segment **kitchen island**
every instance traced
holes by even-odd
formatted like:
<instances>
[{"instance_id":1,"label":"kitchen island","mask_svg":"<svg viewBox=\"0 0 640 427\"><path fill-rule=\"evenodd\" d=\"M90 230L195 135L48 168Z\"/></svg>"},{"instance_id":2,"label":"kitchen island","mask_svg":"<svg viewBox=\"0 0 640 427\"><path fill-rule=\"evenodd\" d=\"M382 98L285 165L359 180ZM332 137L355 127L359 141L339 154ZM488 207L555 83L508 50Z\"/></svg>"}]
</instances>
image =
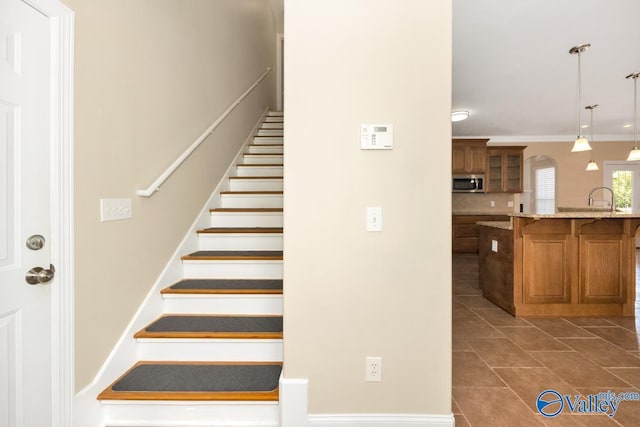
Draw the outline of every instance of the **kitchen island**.
<instances>
[{"instance_id":1,"label":"kitchen island","mask_svg":"<svg viewBox=\"0 0 640 427\"><path fill-rule=\"evenodd\" d=\"M634 316L636 264L635 234L640 222L640 214L625 214L609 212L576 212L549 214L513 214L510 222L480 222L479 254L480 260L480 286L485 297L515 316Z\"/></svg>"}]
</instances>

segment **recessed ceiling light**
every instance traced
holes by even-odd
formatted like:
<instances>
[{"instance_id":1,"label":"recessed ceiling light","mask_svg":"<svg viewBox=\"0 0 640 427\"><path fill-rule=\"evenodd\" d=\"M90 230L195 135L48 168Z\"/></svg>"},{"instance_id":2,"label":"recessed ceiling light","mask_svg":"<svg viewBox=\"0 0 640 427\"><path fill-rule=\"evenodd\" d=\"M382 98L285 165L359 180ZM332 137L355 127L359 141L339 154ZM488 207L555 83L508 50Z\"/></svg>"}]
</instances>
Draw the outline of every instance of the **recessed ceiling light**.
<instances>
[{"instance_id":1,"label":"recessed ceiling light","mask_svg":"<svg viewBox=\"0 0 640 427\"><path fill-rule=\"evenodd\" d=\"M464 110L456 110L451 113L451 120L452 122L456 122L464 120L468 118L469 116L469 112Z\"/></svg>"}]
</instances>

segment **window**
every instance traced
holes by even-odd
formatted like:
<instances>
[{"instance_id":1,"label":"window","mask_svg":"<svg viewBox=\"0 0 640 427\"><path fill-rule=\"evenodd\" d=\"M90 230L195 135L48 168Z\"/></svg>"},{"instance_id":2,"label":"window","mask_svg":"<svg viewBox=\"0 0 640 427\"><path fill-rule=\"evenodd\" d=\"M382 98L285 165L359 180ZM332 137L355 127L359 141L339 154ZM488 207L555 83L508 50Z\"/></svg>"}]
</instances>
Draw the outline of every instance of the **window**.
<instances>
[{"instance_id":1,"label":"window","mask_svg":"<svg viewBox=\"0 0 640 427\"><path fill-rule=\"evenodd\" d=\"M547 166L549 167L535 168L534 171L534 177L535 181L534 192L534 200L535 212L541 214L550 214L555 213L555 166Z\"/></svg>"},{"instance_id":2,"label":"window","mask_svg":"<svg viewBox=\"0 0 640 427\"><path fill-rule=\"evenodd\" d=\"M615 170L612 175L612 188L615 198L616 208L626 212L631 212L633 199L633 171Z\"/></svg>"},{"instance_id":3,"label":"window","mask_svg":"<svg viewBox=\"0 0 640 427\"><path fill-rule=\"evenodd\" d=\"M611 188L614 194L616 208L621 211L628 212L638 212L640 209L640 163L636 162L610 161L605 161L603 164L603 182L604 186ZM604 206L609 207L610 203L610 194L607 192L601 194L597 189L592 196L594 206Z\"/></svg>"}]
</instances>

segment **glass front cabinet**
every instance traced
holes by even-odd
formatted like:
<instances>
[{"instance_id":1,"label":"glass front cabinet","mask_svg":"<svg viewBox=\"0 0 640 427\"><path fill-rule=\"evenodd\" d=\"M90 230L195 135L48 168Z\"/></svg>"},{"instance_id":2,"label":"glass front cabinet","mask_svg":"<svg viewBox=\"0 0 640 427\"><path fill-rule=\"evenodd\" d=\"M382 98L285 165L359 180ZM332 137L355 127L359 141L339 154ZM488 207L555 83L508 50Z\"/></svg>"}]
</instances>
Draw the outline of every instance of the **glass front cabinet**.
<instances>
[{"instance_id":1,"label":"glass front cabinet","mask_svg":"<svg viewBox=\"0 0 640 427\"><path fill-rule=\"evenodd\" d=\"M486 189L487 192L519 193L523 191L523 152L526 147L522 146L513 147L509 146L504 146L500 147L487 147L487 163L486 180L487 184Z\"/></svg>"}]
</instances>

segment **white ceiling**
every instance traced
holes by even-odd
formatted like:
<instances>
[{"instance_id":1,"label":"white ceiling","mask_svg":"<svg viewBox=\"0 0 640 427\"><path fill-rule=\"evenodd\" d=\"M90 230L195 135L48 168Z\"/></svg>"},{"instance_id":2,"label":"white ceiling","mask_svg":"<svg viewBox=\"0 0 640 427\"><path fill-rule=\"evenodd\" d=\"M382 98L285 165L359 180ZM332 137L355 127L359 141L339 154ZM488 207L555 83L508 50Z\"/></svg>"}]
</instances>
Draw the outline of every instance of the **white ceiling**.
<instances>
[{"instance_id":1,"label":"white ceiling","mask_svg":"<svg viewBox=\"0 0 640 427\"><path fill-rule=\"evenodd\" d=\"M640 0L453 0L453 109L466 109L472 115L465 121L452 124L453 135L459 137L491 137L491 141L571 141L577 135L577 55L568 54L570 47L589 42L592 47L582 55L582 123L589 124L589 111L584 109L585 105L600 104L594 112L594 140L632 140L632 128L622 126L633 124L633 80L624 78L631 73L640 71ZM589 138L589 129L582 131Z\"/></svg>"}]
</instances>

